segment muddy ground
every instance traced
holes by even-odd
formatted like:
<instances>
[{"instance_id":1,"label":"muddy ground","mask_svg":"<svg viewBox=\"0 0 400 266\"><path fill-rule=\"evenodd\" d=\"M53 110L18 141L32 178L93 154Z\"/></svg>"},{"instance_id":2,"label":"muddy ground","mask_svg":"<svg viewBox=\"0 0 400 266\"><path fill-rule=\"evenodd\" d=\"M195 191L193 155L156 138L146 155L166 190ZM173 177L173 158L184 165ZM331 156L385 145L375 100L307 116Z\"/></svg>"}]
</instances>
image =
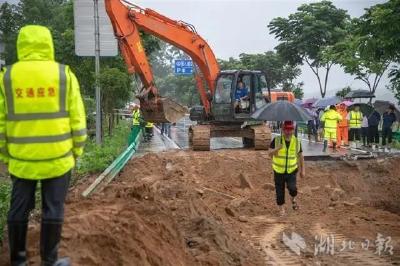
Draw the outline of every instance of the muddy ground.
<instances>
[{"instance_id":1,"label":"muddy ground","mask_svg":"<svg viewBox=\"0 0 400 266\"><path fill-rule=\"evenodd\" d=\"M71 190L66 207L66 217L60 254L70 256L74 265L381 265L400 264L400 189L399 158L352 162L336 161L306 162L307 177L298 180L300 210L292 211L287 194L287 217L279 217L275 202L275 195L270 160L265 152L242 150L220 150L208 152L177 151L146 155L132 160L118 178L102 191L95 194L89 199L82 198L79 193L90 184L85 182ZM33 220L30 226L28 251L31 265L39 265L39 224ZM298 256L293 242L296 234L305 239ZM7 244L0 253L0 265L7 265Z\"/></svg>"}]
</instances>

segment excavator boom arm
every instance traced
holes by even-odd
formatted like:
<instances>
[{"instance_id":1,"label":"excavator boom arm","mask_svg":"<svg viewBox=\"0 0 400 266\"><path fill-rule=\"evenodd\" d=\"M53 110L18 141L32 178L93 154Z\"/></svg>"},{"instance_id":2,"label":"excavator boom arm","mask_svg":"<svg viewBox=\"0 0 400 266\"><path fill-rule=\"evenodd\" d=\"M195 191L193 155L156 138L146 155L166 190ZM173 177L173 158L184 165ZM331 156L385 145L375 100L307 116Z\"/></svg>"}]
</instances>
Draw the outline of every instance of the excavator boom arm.
<instances>
[{"instance_id":1,"label":"excavator boom arm","mask_svg":"<svg viewBox=\"0 0 400 266\"><path fill-rule=\"evenodd\" d=\"M194 61L199 68L210 91L213 96L215 89L215 81L219 72L219 66L214 54L207 42L201 36L197 34L193 26L183 22L173 20L162 15L151 9L144 9L132 4L129 6L124 5L120 0L105 0L106 10L111 20L115 34L119 41L120 49L130 72L138 73L146 89L152 87L155 91L153 74L144 49L141 42L139 30L155 36L174 46L179 48L189 55ZM208 101L206 91L198 75L196 78L201 99L207 113L210 111L210 105Z\"/></svg>"}]
</instances>

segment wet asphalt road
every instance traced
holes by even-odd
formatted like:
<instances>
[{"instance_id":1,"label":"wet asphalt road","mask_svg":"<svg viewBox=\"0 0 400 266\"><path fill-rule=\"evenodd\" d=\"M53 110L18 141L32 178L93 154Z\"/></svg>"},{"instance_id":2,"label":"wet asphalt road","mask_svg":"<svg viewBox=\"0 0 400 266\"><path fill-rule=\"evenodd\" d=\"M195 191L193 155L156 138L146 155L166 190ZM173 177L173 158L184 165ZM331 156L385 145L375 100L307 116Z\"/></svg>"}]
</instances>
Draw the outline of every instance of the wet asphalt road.
<instances>
[{"instance_id":1,"label":"wet asphalt road","mask_svg":"<svg viewBox=\"0 0 400 266\"><path fill-rule=\"evenodd\" d=\"M184 149L188 149L188 129L193 123L187 115L186 117L177 122L175 126L171 126L171 131L170 138L161 135L158 129L154 129L154 136L150 142L141 144L138 151L138 155L149 152L159 152L177 148ZM307 136L300 135L299 137L302 142L302 147L304 156L309 157L318 157L337 156L344 155L350 151L346 149L341 149L337 152L333 154L330 149L325 153L321 151L323 147L322 143L309 142L306 138ZM223 137L225 138L213 138L211 141L211 150L224 149L241 148L243 147L241 138ZM359 151L352 151L352 153L363 153ZM277 134L273 134L275 137Z\"/></svg>"}]
</instances>

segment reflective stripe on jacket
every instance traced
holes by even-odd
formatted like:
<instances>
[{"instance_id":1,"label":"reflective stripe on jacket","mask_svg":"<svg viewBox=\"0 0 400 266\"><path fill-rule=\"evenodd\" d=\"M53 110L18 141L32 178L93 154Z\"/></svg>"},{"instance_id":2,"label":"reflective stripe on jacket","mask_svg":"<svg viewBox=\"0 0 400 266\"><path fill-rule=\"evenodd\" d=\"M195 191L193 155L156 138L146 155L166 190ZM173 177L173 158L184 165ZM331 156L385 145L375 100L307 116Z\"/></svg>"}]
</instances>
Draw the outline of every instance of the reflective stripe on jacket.
<instances>
[{"instance_id":1,"label":"reflective stripe on jacket","mask_svg":"<svg viewBox=\"0 0 400 266\"><path fill-rule=\"evenodd\" d=\"M350 111L349 116L349 127L352 128L361 128L362 124L363 115L362 114L360 111L356 112L357 111Z\"/></svg>"},{"instance_id":2,"label":"reflective stripe on jacket","mask_svg":"<svg viewBox=\"0 0 400 266\"><path fill-rule=\"evenodd\" d=\"M337 129L338 121L339 123L342 119L342 116L336 111L331 109L327 111L326 111L321 118L321 121L324 121L324 129L327 130L335 130Z\"/></svg>"},{"instance_id":3,"label":"reflective stripe on jacket","mask_svg":"<svg viewBox=\"0 0 400 266\"><path fill-rule=\"evenodd\" d=\"M145 126L147 128L152 128L154 124L150 122L147 122Z\"/></svg>"},{"instance_id":4,"label":"reflective stripe on jacket","mask_svg":"<svg viewBox=\"0 0 400 266\"><path fill-rule=\"evenodd\" d=\"M140 125L140 110L136 109L138 110L134 110L132 115L133 117L133 125Z\"/></svg>"},{"instance_id":5,"label":"reflective stripe on jacket","mask_svg":"<svg viewBox=\"0 0 400 266\"><path fill-rule=\"evenodd\" d=\"M19 61L11 66L6 67L0 74L0 145L1 159L9 164L9 172L18 177L28 179L43 179L61 176L71 169L75 163L73 155L78 156L82 154L84 143L86 139L86 117L77 79L68 66L63 65L54 61L54 52L51 34L47 28L40 26L24 26L18 35L17 48Z\"/></svg>"},{"instance_id":6,"label":"reflective stripe on jacket","mask_svg":"<svg viewBox=\"0 0 400 266\"><path fill-rule=\"evenodd\" d=\"M275 138L275 143L276 147L280 143L282 144L282 148L278 152L278 156L273 156L272 163L273 170L278 173L293 173L298 167L298 161L297 157L300 150L300 145L296 137L292 135L289 147L286 147L286 143L284 137L285 136L279 136Z\"/></svg>"}]
</instances>

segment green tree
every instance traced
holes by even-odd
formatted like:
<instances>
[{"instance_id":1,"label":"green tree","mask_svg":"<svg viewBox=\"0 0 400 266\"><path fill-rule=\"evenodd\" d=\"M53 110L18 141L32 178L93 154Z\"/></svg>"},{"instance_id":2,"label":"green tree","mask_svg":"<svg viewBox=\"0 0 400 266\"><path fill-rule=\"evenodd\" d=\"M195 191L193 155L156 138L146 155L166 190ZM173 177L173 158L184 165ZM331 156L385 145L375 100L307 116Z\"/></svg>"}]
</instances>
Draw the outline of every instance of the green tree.
<instances>
[{"instance_id":1,"label":"green tree","mask_svg":"<svg viewBox=\"0 0 400 266\"><path fill-rule=\"evenodd\" d=\"M293 92L294 95L296 99L302 99L304 96L303 85L304 87L304 82L299 82L295 84L291 83L284 83L282 89L284 91L289 92Z\"/></svg>"},{"instance_id":2,"label":"green tree","mask_svg":"<svg viewBox=\"0 0 400 266\"><path fill-rule=\"evenodd\" d=\"M295 13L286 18L279 17L272 20L268 26L272 35L273 33L280 42L276 48L279 54L292 65L300 65L305 62L316 76L320 90L321 96L325 97L328 82L329 72L334 62L323 57L324 51L335 44L346 36L346 26L349 20L346 10L336 8L330 1L322 1L314 3L301 5ZM326 70L323 76L322 70Z\"/></svg>"},{"instance_id":3,"label":"green tree","mask_svg":"<svg viewBox=\"0 0 400 266\"><path fill-rule=\"evenodd\" d=\"M152 66L153 74L158 77L161 77L173 74L175 60L180 59L192 59L188 55L181 50L163 41L160 41L159 46L161 48L153 52L150 56L150 62Z\"/></svg>"},{"instance_id":4,"label":"green tree","mask_svg":"<svg viewBox=\"0 0 400 266\"><path fill-rule=\"evenodd\" d=\"M240 59L236 59L232 57L231 57L227 60L218 59L218 63L220 67L221 70L238 70L243 69L245 68Z\"/></svg>"},{"instance_id":5,"label":"green tree","mask_svg":"<svg viewBox=\"0 0 400 266\"><path fill-rule=\"evenodd\" d=\"M389 74L390 82L389 88L395 93L396 97L400 100L400 69L397 67L400 62L400 0L390 0L382 4L378 4L366 9L365 14L360 19L361 23L359 25L359 34L365 37L365 49L371 50L372 57L369 59L378 62L383 62L387 61L393 64Z\"/></svg>"},{"instance_id":6,"label":"green tree","mask_svg":"<svg viewBox=\"0 0 400 266\"><path fill-rule=\"evenodd\" d=\"M394 62L398 62L400 58L400 15L399 17L400 9L400 0L390 0L382 4L378 4L366 9L365 14L360 19L361 23L359 25L359 34L363 36L369 36L369 40L366 44L367 48L375 51L375 58L383 59L387 58Z\"/></svg>"},{"instance_id":7,"label":"green tree","mask_svg":"<svg viewBox=\"0 0 400 266\"><path fill-rule=\"evenodd\" d=\"M115 109L124 107L125 103L130 99L131 89L130 85L131 81L129 75L125 72L117 68L104 67L101 71L100 79L100 83L102 88L101 93L102 109L103 113L107 115L109 119L108 125L109 135L111 135L114 121L114 117L113 114Z\"/></svg>"},{"instance_id":8,"label":"green tree","mask_svg":"<svg viewBox=\"0 0 400 266\"><path fill-rule=\"evenodd\" d=\"M390 72L389 75L390 81L390 85L386 87L393 92L396 99L397 99L399 106L400 104L400 70L398 66L394 66Z\"/></svg>"},{"instance_id":9,"label":"green tree","mask_svg":"<svg viewBox=\"0 0 400 266\"><path fill-rule=\"evenodd\" d=\"M352 90L350 86L347 86L337 91L335 95L339 97L343 98Z\"/></svg>"},{"instance_id":10,"label":"green tree","mask_svg":"<svg viewBox=\"0 0 400 266\"><path fill-rule=\"evenodd\" d=\"M174 68L174 61L178 59L190 59L190 57L184 52L178 48L161 41L160 45L161 49L154 52L150 57L153 73L155 76L156 85L161 95L173 99L179 103L190 107L196 104L199 104L199 95L193 74L189 76L183 76L175 75L173 70Z\"/></svg>"},{"instance_id":11,"label":"green tree","mask_svg":"<svg viewBox=\"0 0 400 266\"><path fill-rule=\"evenodd\" d=\"M189 107L196 105L200 103L200 97L197 88L195 80L193 76L179 76L172 74L167 75L167 76L157 79L157 86L160 91L161 95L175 99L179 103L185 105Z\"/></svg>"},{"instance_id":12,"label":"green tree","mask_svg":"<svg viewBox=\"0 0 400 266\"><path fill-rule=\"evenodd\" d=\"M273 51L269 51L262 54L247 54L243 53L239 55L240 60L246 69L255 70L260 70L264 72L266 76L267 83L268 89L273 89L279 86L283 87L285 83L293 85L293 80L301 74L300 68L293 66L289 65L280 55Z\"/></svg>"},{"instance_id":13,"label":"green tree","mask_svg":"<svg viewBox=\"0 0 400 266\"><path fill-rule=\"evenodd\" d=\"M4 44L4 53L0 55L1 58L4 59L6 64L10 64L16 61L17 56L16 54L15 45L17 37L17 31L20 26L21 18L16 5L11 5L6 2L0 6L0 39Z\"/></svg>"},{"instance_id":14,"label":"green tree","mask_svg":"<svg viewBox=\"0 0 400 266\"><path fill-rule=\"evenodd\" d=\"M370 36L362 35L361 28L366 27L366 21L362 19L354 19L349 27L348 36L342 41L327 49L324 54L325 58L343 66L345 72L355 76L355 79L360 80L366 84L370 92L375 93L380 81L390 62L387 58L379 58L375 56L376 51L380 48L375 45L379 45L376 41L371 41Z\"/></svg>"},{"instance_id":15,"label":"green tree","mask_svg":"<svg viewBox=\"0 0 400 266\"><path fill-rule=\"evenodd\" d=\"M249 54L243 53L239 55L239 59L229 58L227 61L219 59L218 61L220 65L221 70L234 69L261 70L266 74L267 86L271 89L277 88L278 86L282 87L286 84L293 84L293 80L301 74L301 70L297 67L289 65L280 55L273 51L269 51L262 54Z\"/></svg>"},{"instance_id":16,"label":"green tree","mask_svg":"<svg viewBox=\"0 0 400 266\"><path fill-rule=\"evenodd\" d=\"M296 99L298 99L302 100L304 96L303 85L305 84L302 82L298 83L297 83L295 87L292 92L293 92Z\"/></svg>"}]
</instances>

